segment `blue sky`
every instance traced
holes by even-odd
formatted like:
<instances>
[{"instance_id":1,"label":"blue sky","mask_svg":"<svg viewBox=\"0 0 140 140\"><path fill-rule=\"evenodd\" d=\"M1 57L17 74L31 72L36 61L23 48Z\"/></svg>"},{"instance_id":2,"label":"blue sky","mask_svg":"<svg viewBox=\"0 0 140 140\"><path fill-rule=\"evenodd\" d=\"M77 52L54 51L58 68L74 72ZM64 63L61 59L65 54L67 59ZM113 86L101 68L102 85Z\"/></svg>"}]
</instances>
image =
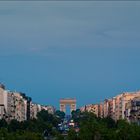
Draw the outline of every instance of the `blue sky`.
<instances>
[{"instance_id":1,"label":"blue sky","mask_svg":"<svg viewBox=\"0 0 140 140\"><path fill-rule=\"evenodd\" d=\"M95 1L91 2L85 2L81 1L73 2L54 2L31 2L0 2L0 81L6 85L8 89L21 91L32 97L33 101L45 104L51 104L57 107L59 106L59 99L67 97L75 97L78 103L78 107L90 103L97 103L104 100L106 98L112 97L124 91L135 91L140 89L140 17L140 2L128 2L99 2Z\"/></svg>"}]
</instances>

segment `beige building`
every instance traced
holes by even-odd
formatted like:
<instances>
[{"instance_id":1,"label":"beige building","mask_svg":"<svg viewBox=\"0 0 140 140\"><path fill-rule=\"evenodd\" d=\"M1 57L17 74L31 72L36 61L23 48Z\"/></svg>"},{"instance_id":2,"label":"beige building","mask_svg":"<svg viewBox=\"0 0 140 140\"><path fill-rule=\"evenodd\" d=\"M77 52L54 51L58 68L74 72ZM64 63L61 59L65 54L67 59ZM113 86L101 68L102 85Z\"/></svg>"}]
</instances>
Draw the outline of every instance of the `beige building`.
<instances>
[{"instance_id":1,"label":"beige building","mask_svg":"<svg viewBox=\"0 0 140 140\"><path fill-rule=\"evenodd\" d=\"M103 103L100 103L98 106L98 117L103 118Z\"/></svg>"},{"instance_id":2,"label":"beige building","mask_svg":"<svg viewBox=\"0 0 140 140\"><path fill-rule=\"evenodd\" d=\"M111 117L116 121L120 119L125 119L125 113L126 105L129 106L126 104L134 98L138 96L140 96L140 92L139 91L137 92L125 92L119 95L117 95L117 96L113 98L113 104L112 102L113 106L113 112L115 113L112 113Z\"/></svg>"},{"instance_id":3,"label":"beige building","mask_svg":"<svg viewBox=\"0 0 140 140\"><path fill-rule=\"evenodd\" d=\"M114 96L115 102L115 108L114 111L115 109L114 117L115 122L116 121L120 119L121 119L122 111L121 98L122 94L119 95L118 94L115 98Z\"/></svg>"},{"instance_id":4,"label":"beige building","mask_svg":"<svg viewBox=\"0 0 140 140\"><path fill-rule=\"evenodd\" d=\"M124 119L125 117L125 112L126 104L130 101L137 96L139 96L140 94L140 92L136 92L138 93L124 93L121 98L122 110L121 118Z\"/></svg>"},{"instance_id":5,"label":"beige building","mask_svg":"<svg viewBox=\"0 0 140 140\"><path fill-rule=\"evenodd\" d=\"M103 103L103 116L104 118L108 117L109 111L109 99L105 99Z\"/></svg>"},{"instance_id":6,"label":"beige building","mask_svg":"<svg viewBox=\"0 0 140 140\"><path fill-rule=\"evenodd\" d=\"M98 105L90 104L80 108L81 112L86 111L95 113L98 117L104 118L106 117L110 117L116 121L120 119L127 119L127 120L132 116L133 116L134 119L134 115L132 115L131 107L132 109L132 107L130 103L130 101L137 100L135 99L139 100L138 99L140 100L140 91L136 91L138 92L125 92L120 94L116 96L111 99L105 99L103 103L101 103ZM139 114L137 112L137 116L140 116L140 111ZM137 106L137 108L140 108L140 107ZM137 102L138 104L138 101ZM133 109L134 111L134 108Z\"/></svg>"},{"instance_id":7,"label":"beige building","mask_svg":"<svg viewBox=\"0 0 140 140\"><path fill-rule=\"evenodd\" d=\"M56 109L52 106L47 106L36 104L30 103L31 101L32 100L23 93L17 92L13 92L5 90L5 87L0 85L0 119L4 118L5 119L8 121L15 119L18 121L23 121L27 120L31 118L37 118L37 113L43 109L48 111L48 113L54 114L55 110Z\"/></svg>"},{"instance_id":8,"label":"beige building","mask_svg":"<svg viewBox=\"0 0 140 140\"><path fill-rule=\"evenodd\" d=\"M53 114L55 113L55 107L53 106L48 105L47 108L48 113Z\"/></svg>"},{"instance_id":9,"label":"beige building","mask_svg":"<svg viewBox=\"0 0 140 140\"><path fill-rule=\"evenodd\" d=\"M37 113L41 111L41 109L42 109L40 104L31 103L31 107L30 111L31 115L30 113L31 119L35 118L36 120L37 116Z\"/></svg>"},{"instance_id":10,"label":"beige building","mask_svg":"<svg viewBox=\"0 0 140 140\"><path fill-rule=\"evenodd\" d=\"M103 110L102 108L103 112L102 110L103 113L103 117L105 118L108 117L112 117L110 118L114 119L115 113L115 98L111 98L113 99L105 99L103 103L102 102L102 106Z\"/></svg>"},{"instance_id":11,"label":"beige building","mask_svg":"<svg viewBox=\"0 0 140 140\"><path fill-rule=\"evenodd\" d=\"M90 105L85 105L87 106L83 107L80 108L81 112L88 111L86 112L91 112L94 113L98 118L98 113L99 115L98 110L98 104L88 104Z\"/></svg>"},{"instance_id":12,"label":"beige building","mask_svg":"<svg viewBox=\"0 0 140 140\"><path fill-rule=\"evenodd\" d=\"M80 108L81 113L82 112L86 111L86 106L84 106Z\"/></svg>"},{"instance_id":13,"label":"beige building","mask_svg":"<svg viewBox=\"0 0 140 140\"><path fill-rule=\"evenodd\" d=\"M125 111L125 119L129 122L131 122L131 114L132 106L132 102L130 100L127 104L126 102Z\"/></svg>"},{"instance_id":14,"label":"beige building","mask_svg":"<svg viewBox=\"0 0 140 140\"><path fill-rule=\"evenodd\" d=\"M136 97L134 98L126 104L125 113L125 118L126 118L128 122L133 122L138 124L139 126L140 124L140 96L138 97Z\"/></svg>"},{"instance_id":15,"label":"beige building","mask_svg":"<svg viewBox=\"0 0 140 140\"><path fill-rule=\"evenodd\" d=\"M53 106L47 105L41 105L41 110L45 110L49 112L47 113L54 114L55 112L55 108Z\"/></svg>"},{"instance_id":16,"label":"beige building","mask_svg":"<svg viewBox=\"0 0 140 140\"><path fill-rule=\"evenodd\" d=\"M7 91L2 87L0 85L0 119L5 118L6 118L8 105L7 103L8 97L8 91Z\"/></svg>"},{"instance_id":17,"label":"beige building","mask_svg":"<svg viewBox=\"0 0 140 140\"><path fill-rule=\"evenodd\" d=\"M31 103L30 114L31 119L35 118L36 120L38 112L42 111L40 110L45 110L49 112L47 113L54 114L55 112L55 108L52 106L46 105L42 105L34 103Z\"/></svg>"},{"instance_id":18,"label":"beige building","mask_svg":"<svg viewBox=\"0 0 140 140\"><path fill-rule=\"evenodd\" d=\"M111 119L115 119L115 98L111 98L113 99L109 99L108 102L108 115L106 116L113 118Z\"/></svg>"},{"instance_id":19,"label":"beige building","mask_svg":"<svg viewBox=\"0 0 140 140\"><path fill-rule=\"evenodd\" d=\"M10 92L8 95L8 103L7 101L8 106L7 111L8 119L9 121L13 119L15 119L19 121L23 121L27 119L27 113L26 115L27 111L27 101L22 97L20 93L16 92Z\"/></svg>"}]
</instances>

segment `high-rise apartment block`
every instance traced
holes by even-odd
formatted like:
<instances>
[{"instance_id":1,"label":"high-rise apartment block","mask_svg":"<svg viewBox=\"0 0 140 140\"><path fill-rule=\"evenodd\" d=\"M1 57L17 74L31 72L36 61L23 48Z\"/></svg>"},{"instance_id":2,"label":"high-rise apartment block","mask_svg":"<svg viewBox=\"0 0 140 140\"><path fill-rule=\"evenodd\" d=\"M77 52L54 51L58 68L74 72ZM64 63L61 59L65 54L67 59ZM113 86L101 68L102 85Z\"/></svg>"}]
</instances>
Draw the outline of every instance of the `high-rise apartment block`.
<instances>
[{"instance_id":1,"label":"high-rise apartment block","mask_svg":"<svg viewBox=\"0 0 140 140\"><path fill-rule=\"evenodd\" d=\"M98 104L90 104L88 105L84 106L86 107L82 107L80 108L81 112L88 111L86 112L91 112L94 113L98 118L99 111L98 113L99 108L98 110Z\"/></svg>"},{"instance_id":2,"label":"high-rise apartment block","mask_svg":"<svg viewBox=\"0 0 140 140\"><path fill-rule=\"evenodd\" d=\"M101 103L97 105L92 104L84 106L79 109L83 112L84 111L93 112L97 116L103 118L110 117L114 120L116 121L120 119L125 119L129 121L127 122L136 122L140 124L140 91L136 91L138 92L125 92L118 95L110 99L105 99L104 102Z\"/></svg>"},{"instance_id":3,"label":"high-rise apartment block","mask_svg":"<svg viewBox=\"0 0 140 140\"><path fill-rule=\"evenodd\" d=\"M55 112L55 108L53 106L47 105L41 105L41 110L45 110L49 112L47 113L54 114Z\"/></svg>"},{"instance_id":4,"label":"high-rise apartment block","mask_svg":"<svg viewBox=\"0 0 140 140\"><path fill-rule=\"evenodd\" d=\"M8 121L12 121L10 120L15 119L18 121L23 121L35 118L37 118L37 113L43 109L49 111L47 112L53 114L55 112L55 108L52 106L45 106L38 104L34 104L32 103L32 99L24 94L25 93L17 92L13 92L6 90L4 85L2 84L0 84L0 119L4 119Z\"/></svg>"},{"instance_id":5,"label":"high-rise apartment block","mask_svg":"<svg viewBox=\"0 0 140 140\"><path fill-rule=\"evenodd\" d=\"M140 96L133 98L131 101L126 104L125 113L125 118L126 118L128 122L133 122L138 124L139 126L140 124Z\"/></svg>"},{"instance_id":6,"label":"high-rise apartment block","mask_svg":"<svg viewBox=\"0 0 140 140\"><path fill-rule=\"evenodd\" d=\"M26 96L26 95L19 92L13 92L6 90L4 86L2 84L0 87L0 119L4 118L5 119L8 121L12 120L13 119L17 119L15 120L22 121L27 120L29 116L27 115L30 114L30 110L28 110L28 105L29 103L28 98L30 98ZM30 101L31 103L31 98Z\"/></svg>"}]
</instances>

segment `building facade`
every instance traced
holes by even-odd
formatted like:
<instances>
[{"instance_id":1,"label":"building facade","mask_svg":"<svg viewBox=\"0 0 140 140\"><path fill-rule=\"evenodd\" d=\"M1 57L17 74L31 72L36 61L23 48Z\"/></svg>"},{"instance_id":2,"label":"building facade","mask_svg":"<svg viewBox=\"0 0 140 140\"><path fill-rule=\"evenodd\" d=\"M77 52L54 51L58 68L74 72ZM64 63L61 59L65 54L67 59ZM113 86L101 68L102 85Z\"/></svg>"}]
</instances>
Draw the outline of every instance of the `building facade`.
<instances>
[{"instance_id":1,"label":"building facade","mask_svg":"<svg viewBox=\"0 0 140 140\"><path fill-rule=\"evenodd\" d=\"M93 113L98 117L99 115L99 111L98 113L99 108L98 104L91 104L87 105L83 107L80 108L80 111L83 112L85 111Z\"/></svg>"},{"instance_id":2,"label":"building facade","mask_svg":"<svg viewBox=\"0 0 140 140\"><path fill-rule=\"evenodd\" d=\"M40 104L32 103L31 102L31 106L30 111L31 109L30 116L32 120L34 118L37 119L37 113L41 111L42 109Z\"/></svg>"},{"instance_id":3,"label":"building facade","mask_svg":"<svg viewBox=\"0 0 140 140\"><path fill-rule=\"evenodd\" d=\"M5 119L8 121L12 121L10 120L15 119L19 121L23 121L29 119L30 117L30 108L29 110L30 106L31 98L27 97L26 95L19 92L12 92L5 89L5 86L1 85L0 86L0 119L4 118Z\"/></svg>"},{"instance_id":4,"label":"building facade","mask_svg":"<svg viewBox=\"0 0 140 140\"><path fill-rule=\"evenodd\" d=\"M99 117L103 118L110 117L114 120L116 121L120 119L125 119L129 122L134 122L139 124L140 126L140 91L136 91L138 92L125 92L118 95L110 99L105 99L103 103L98 104L98 108L97 106L93 104L87 105L83 107L82 107L79 109L83 112L84 111L92 112L97 115ZM98 112L98 115L97 114Z\"/></svg>"},{"instance_id":5,"label":"building facade","mask_svg":"<svg viewBox=\"0 0 140 140\"><path fill-rule=\"evenodd\" d=\"M134 98L126 104L125 114L125 118L127 119L128 122L138 123L136 124L140 125L140 97L136 97Z\"/></svg>"}]
</instances>

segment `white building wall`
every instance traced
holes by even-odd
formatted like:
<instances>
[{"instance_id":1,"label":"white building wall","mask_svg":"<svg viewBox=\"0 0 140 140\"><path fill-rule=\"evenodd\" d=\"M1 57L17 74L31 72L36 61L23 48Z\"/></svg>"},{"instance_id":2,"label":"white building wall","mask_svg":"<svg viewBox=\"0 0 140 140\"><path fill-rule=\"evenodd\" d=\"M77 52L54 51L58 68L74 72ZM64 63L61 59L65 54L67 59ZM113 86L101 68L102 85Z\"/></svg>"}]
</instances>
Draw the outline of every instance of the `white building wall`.
<instances>
[{"instance_id":1,"label":"white building wall","mask_svg":"<svg viewBox=\"0 0 140 140\"><path fill-rule=\"evenodd\" d=\"M3 93L4 91L5 90L0 87L0 104L3 105L4 103L4 96L3 98L4 94Z\"/></svg>"},{"instance_id":2,"label":"white building wall","mask_svg":"<svg viewBox=\"0 0 140 140\"><path fill-rule=\"evenodd\" d=\"M6 112L7 112L8 104L8 91L5 90L3 94L5 95L3 95L4 99L3 101Z\"/></svg>"}]
</instances>

